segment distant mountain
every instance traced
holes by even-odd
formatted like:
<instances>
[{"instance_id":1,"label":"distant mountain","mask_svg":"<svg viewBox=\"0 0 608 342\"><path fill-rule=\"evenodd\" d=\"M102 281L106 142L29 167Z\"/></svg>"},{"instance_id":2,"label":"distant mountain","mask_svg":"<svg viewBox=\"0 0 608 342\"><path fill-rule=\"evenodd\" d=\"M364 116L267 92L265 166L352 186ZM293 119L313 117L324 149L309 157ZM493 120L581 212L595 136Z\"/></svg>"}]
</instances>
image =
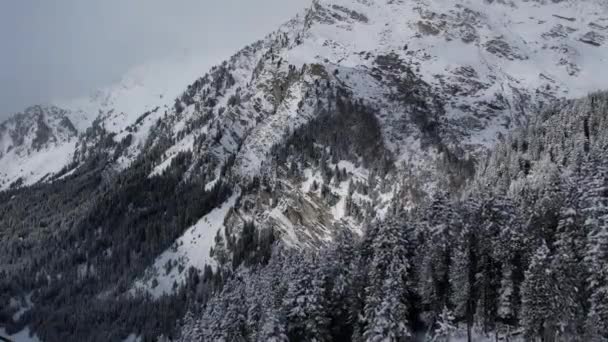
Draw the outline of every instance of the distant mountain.
<instances>
[{"instance_id":1,"label":"distant mountain","mask_svg":"<svg viewBox=\"0 0 608 342\"><path fill-rule=\"evenodd\" d=\"M33 107L50 108L54 111L60 111L68 119L75 130L70 145L62 144L65 137L57 137L53 146L46 146L45 153L48 157L47 162L37 162L41 157L27 153L22 153L11 157L0 155L0 160L6 161L5 165L12 165L10 171L0 172L0 189L6 189L12 186L30 185L38 182L45 176L47 181L52 179L51 175L56 174L65 167L77 166L74 159L84 147L98 142L84 136L93 126L102 128L118 142L131 132L135 138L131 153L137 155L141 149L150 127L173 103L175 97L179 95L192 80L205 71L207 63L194 56L183 56L170 61L160 61L139 66L132 69L115 85L97 91L89 97L55 101L54 105ZM13 132L12 136L26 141L22 144L28 149L36 150L21 133ZM17 114L3 124L11 126L11 121L21 120L22 114ZM60 129L61 122L48 122L50 129ZM127 164L136 156L132 156L122 161ZM20 165L18 171L15 165ZM30 109L25 112L26 116ZM120 168L125 166L116 165Z\"/></svg>"},{"instance_id":2,"label":"distant mountain","mask_svg":"<svg viewBox=\"0 0 608 342\"><path fill-rule=\"evenodd\" d=\"M78 132L71 120L68 112L53 106L46 107L40 106L33 106L3 122L0 126L0 188L30 185L37 182L51 179L52 174L57 172L70 163L78 137Z\"/></svg>"}]
</instances>

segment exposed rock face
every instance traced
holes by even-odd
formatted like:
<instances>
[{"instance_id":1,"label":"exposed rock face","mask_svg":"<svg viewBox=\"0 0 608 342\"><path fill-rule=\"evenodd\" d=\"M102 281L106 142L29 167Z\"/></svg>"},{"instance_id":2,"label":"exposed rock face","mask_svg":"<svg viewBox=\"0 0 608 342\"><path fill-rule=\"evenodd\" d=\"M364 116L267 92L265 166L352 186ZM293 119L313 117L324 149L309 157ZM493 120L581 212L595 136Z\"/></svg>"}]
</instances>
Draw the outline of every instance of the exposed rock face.
<instances>
[{"instance_id":1,"label":"exposed rock face","mask_svg":"<svg viewBox=\"0 0 608 342\"><path fill-rule=\"evenodd\" d=\"M595 31L589 31L580 38L581 41L588 44L599 47L600 46L604 43L606 39L605 36Z\"/></svg>"}]
</instances>

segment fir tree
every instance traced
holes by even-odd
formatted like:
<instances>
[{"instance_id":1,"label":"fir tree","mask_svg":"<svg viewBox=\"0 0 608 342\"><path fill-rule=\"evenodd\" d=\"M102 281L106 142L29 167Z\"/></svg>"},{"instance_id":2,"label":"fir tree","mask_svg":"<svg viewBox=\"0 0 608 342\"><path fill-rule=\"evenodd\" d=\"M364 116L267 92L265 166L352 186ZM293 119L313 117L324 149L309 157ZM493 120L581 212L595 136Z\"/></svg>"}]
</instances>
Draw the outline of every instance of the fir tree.
<instances>
[{"instance_id":1,"label":"fir tree","mask_svg":"<svg viewBox=\"0 0 608 342\"><path fill-rule=\"evenodd\" d=\"M453 333L456 331L455 318L450 310L445 306L443 310L439 317L437 327L434 332L432 340L434 342L444 341L449 342Z\"/></svg>"},{"instance_id":2,"label":"fir tree","mask_svg":"<svg viewBox=\"0 0 608 342\"><path fill-rule=\"evenodd\" d=\"M477 246L476 237L471 226L466 224L458 236L452 257L452 267L450 271L451 297L451 302L454 306L455 312L458 316L463 318L467 325L467 333L468 341L471 341L471 329L473 325L476 305L475 288L477 270L477 263L476 252Z\"/></svg>"},{"instance_id":3,"label":"fir tree","mask_svg":"<svg viewBox=\"0 0 608 342\"><path fill-rule=\"evenodd\" d=\"M289 340L285 331L285 326L283 322L277 314L273 309L268 309L264 315L262 327L258 338L253 341L264 342L288 342Z\"/></svg>"},{"instance_id":4,"label":"fir tree","mask_svg":"<svg viewBox=\"0 0 608 342\"><path fill-rule=\"evenodd\" d=\"M373 242L373 256L370 267L368 284L365 290L366 300L364 310L365 326L362 337L366 341L403 341L411 335L407 323L408 310L406 300L408 283L410 244L406 237L407 231L404 227L394 222L388 222L381 226Z\"/></svg>"},{"instance_id":5,"label":"fir tree","mask_svg":"<svg viewBox=\"0 0 608 342\"><path fill-rule=\"evenodd\" d=\"M311 257L303 259L305 260L298 265L292 265L296 271L288 286L287 292L283 301L288 325L288 335L291 340L303 340L317 342L326 341L329 335L329 322L324 293L325 280L323 275L315 266Z\"/></svg>"},{"instance_id":6,"label":"fir tree","mask_svg":"<svg viewBox=\"0 0 608 342\"><path fill-rule=\"evenodd\" d=\"M553 310L555 306L554 301L555 297L554 282L552 277L549 250L544 242L537 250L532 259L529 267L525 274L525 280L522 286L522 308L521 321L527 338L533 340L540 338L552 338L555 333L554 329Z\"/></svg>"}]
</instances>

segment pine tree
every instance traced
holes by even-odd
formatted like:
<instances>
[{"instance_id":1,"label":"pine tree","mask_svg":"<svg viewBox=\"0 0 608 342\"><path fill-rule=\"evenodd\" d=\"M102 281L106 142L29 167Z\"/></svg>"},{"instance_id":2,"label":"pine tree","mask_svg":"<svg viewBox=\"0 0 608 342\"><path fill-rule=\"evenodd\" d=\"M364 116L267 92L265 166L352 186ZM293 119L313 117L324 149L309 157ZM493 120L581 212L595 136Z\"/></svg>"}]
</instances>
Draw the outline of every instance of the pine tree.
<instances>
[{"instance_id":1,"label":"pine tree","mask_svg":"<svg viewBox=\"0 0 608 342\"><path fill-rule=\"evenodd\" d=\"M259 337L254 341L263 342L288 342L289 340L285 331L285 326L283 322L279 317L277 313L271 308L265 312L263 320L262 328L259 334Z\"/></svg>"},{"instance_id":2,"label":"pine tree","mask_svg":"<svg viewBox=\"0 0 608 342\"><path fill-rule=\"evenodd\" d=\"M581 200L586 219L585 226L588 233L588 250L585 257L585 261L589 269L590 309L586 324L589 338L596 340L608 338L608 194L608 171L603 164L598 163L586 165L587 176L583 181L587 192Z\"/></svg>"},{"instance_id":3,"label":"pine tree","mask_svg":"<svg viewBox=\"0 0 608 342\"><path fill-rule=\"evenodd\" d=\"M286 311L286 315L288 326L288 335L290 340L303 340L317 342L326 341L329 335L329 322L324 292L325 280L323 275L317 268L311 257L306 257L301 262L294 265L296 272L288 285L287 292L283 301L283 306Z\"/></svg>"},{"instance_id":4,"label":"pine tree","mask_svg":"<svg viewBox=\"0 0 608 342\"><path fill-rule=\"evenodd\" d=\"M433 342L437 342L442 341L449 342L453 333L456 331L456 327L454 323L455 318L450 310L445 306L443 310L439 317L437 327L434 332L432 340Z\"/></svg>"},{"instance_id":5,"label":"pine tree","mask_svg":"<svg viewBox=\"0 0 608 342\"><path fill-rule=\"evenodd\" d=\"M525 280L522 286L522 310L521 319L523 328L528 339L533 340L537 338L545 338L554 334L554 324L553 315L555 292L553 287L554 283L551 272L551 262L547 246L543 243L537 250L532 259L529 267L525 274Z\"/></svg>"},{"instance_id":6,"label":"pine tree","mask_svg":"<svg viewBox=\"0 0 608 342\"><path fill-rule=\"evenodd\" d=\"M587 329L589 333L589 338L598 341L608 339L608 227L604 226L592 235L590 241L590 251L588 257L589 262L592 266L590 281L591 294L590 299L591 306L587 322Z\"/></svg>"},{"instance_id":7,"label":"pine tree","mask_svg":"<svg viewBox=\"0 0 608 342\"><path fill-rule=\"evenodd\" d=\"M270 302L267 298L268 294L268 290L262 280L262 271L258 269L251 269L252 274L244 273L249 277L245 284L245 305L247 310L246 315L246 326L247 336L249 341L257 341L261 330L262 321L265 307L263 306Z\"/></svg>"},{"instance_id":8,"label":"pine tree","mask_svg":"<svg viewBox=\"0 0 608 342\"><path fill-rule=\"evenodd\" d=\"M200 328L200 325L192 311L188 311L185 316L182 322L183 327L181 331L181 335L178 341L183 342L201 340L202 338L202 332Z\"/></svg>"},{"instance_id":9,"label":"pine tree","mask_svg":"<svg viewBox=\"0 0 608 342\"><path fill-rule=\"evenodd\" d=\"M344 340L352 336L352 329L354 318L350 310L355 305L354 302L357 295L354 290L352 274L355 260L354 243L353 233L345 229L337 232L333 244L326 251L321 254L321 270L327 279L326 300L330 321L332 339L337 341Z\"/></svg>"},{"instance_id":10,"label":"pine tree","mask_svg":"<svg viewBox=\"0 0 608 342\"><path fill-rule=\"evenodd\" d=\"M206 328L208 340L231 342L245 341L247 337L246 321L247 317L247 308L244 304L245 302L244 283L242 279L235 279L231 282L229 282L221 294L212 323Z\"/></svg>"},{"instance_id":11,"label":"pine tree","mask_svg":"<svg viewBox=\"0 0 608 342\"><path fill-rule=\"evenodd\" d=\"M501 241L506 232L516 228L512 225L513 209L509 202L500 196L494 196L483 201L481 208L481 228L477 234L479 240L477 260L478 267L476 279L476 287L478 292L477 311L477 322L482 325L486 333L495 328L495 324L498 317L499 294L502 277L501 264L508 263L511 256L509 249L510 245L506 245Z\"/></svg>"},{"instance_id":12,"label":"pine tree","mask_svg":"<svg viewBox=\"0 0 608 342\"><path fill-rule=\"evenodd\" d=\"M467 224L459 234L457 239L452 257L452 267L450 270L451 298L451 302L454 306L455 312L458 316L463 318L467 325L467 333L468 341L471 341L471 329L474 322L475 306L476 308L475 287L477 270L476 245L476 237L471 226Z\"/></svg>"},{"instance_id":13,"label":"pine tree","mask_svg":"<svg viewBox=\"0 0 608 342\"><path fill-rule=\"evenodd\" d=\"M498 317L505 322L513 322L517 310L515 300L515 285L513 279L513 275L512 266L509 264L505 264L503 267L502 277L500 287L499 294L498 313Z\"/></svg>"},{"instance_id":14,"label":"pine tree","mask_svg":"<svg viewBox=\"0 0 608 342\"><path fill-rule=\"evenodd\" d=\"M411 335L407 324L408 309L406 302L408 283L410 244L406 237L407 231L404 227L394 222L382 224L372 243L373 255L371 263L368 284L365 290L366 300L364 311L365 326L362 336L364 341L403 341Z\"/></svg>"},{"instance_id":15,"label":"pine tree","mask_svg":"<svg viewBox=\"0 0 608 342\"><path fill-rule=\"evenodd\" d=\"M420 265L418 290L426 307L425 320L431 327L444 307L448 304L449 290L450 290L449 279L452 242L457 224L460 220L458 219L454 209L450 204L447 193L438 193L430 207L425 210L422 226L424 243L421 247L422 259Z\"/></svg>"},{"instance_id":16,"label":"pine tree","mask_svg":"<svg viewBox=\"0 0 608 342\"><path fill-rule=\"evenodd\" d=\"M412 335L407 325L407 317L408 311L403 299L404 286L401 279L397 277L388 277L385 280L381 290L382 296L379 302L369 306L366 310L368 317L368 324L366 330L363 334L363 337L366 342L398 342L405 341ZM403 265L394 265L391 270L398 274L404 272L398 268L403 268Z\"/></svg>"},{"instance_id":17,"label":"pine tree","mask_svg":"<svg viewBox=\"0 0 608 342\"><path fill-rule=\"evenodd\" d=\"M557 316L560 334L571 340L575 340L583 336L584 332L585 311L587 310L588 286L586 282L588 277L588 270L584 266L584 258L587 248L587 235L577 207L578 197L578 191L571 191L564 207L561 211L557 231L557 236L555 244L555 251L552 261L552 271L555 276L556 297L560 299L556 301L555 315Z\"/></svg>"}]
</instances>

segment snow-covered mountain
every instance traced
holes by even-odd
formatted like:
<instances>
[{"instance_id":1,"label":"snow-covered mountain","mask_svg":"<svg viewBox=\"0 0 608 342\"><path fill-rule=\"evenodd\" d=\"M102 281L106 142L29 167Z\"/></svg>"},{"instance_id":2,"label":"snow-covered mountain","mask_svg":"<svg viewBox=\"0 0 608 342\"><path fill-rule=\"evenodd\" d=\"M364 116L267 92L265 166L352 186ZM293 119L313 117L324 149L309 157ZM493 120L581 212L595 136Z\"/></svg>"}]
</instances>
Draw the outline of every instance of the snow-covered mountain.
<instances>
[{"instance_id":1,"label":"snow-covered mountain","mask_svg":"<svg viewBox=\"0 0 608 342\"><path fill-rule=\"evenodd\" d=\"M91 95L81 98L58 100L47 106L36 106L28 109L22 114L17 114L2 125L7 129L13 125L18 124L27 127L35 127L31 122L35 111L42 111L60 119L45 122L49 129L61 131L66 123L70 126L71 135L60 134L53 137L52 144L46 144L43 151L30 139L25 131L13 131L9 137L20 141L21 150L9 156L6 152L0 153L0 164L5 168L0 173L0 189L6 189L11 186L22 186L34 184L42 180L51 180L50 176L71 165L77 152L82 150L83 146L99 143L90 137L83 137L94 123L108 134L112 134L112 139L119 143L128 133L133 136L133 148L125 152L117 168L124 168L139 154L146 139L149 129L168 108L172 106L175 98L199 75L204 73L210 64L215 62L194 54L188 54L148 63L133 68L116 84L98 90ZM9 144L7 136L0 132L5 145L3 149L16 144ZM31 117L27 123L23 121L25 117Z\"/></svg>"},{"instance_id":2,"label":"snow-covered mountain","mask_svg":"<svg viewBox=\"0 0 608 342\"><path fill-rule=\"evenodd\" d=\"M263 39L248 46L206 73L202 61L153 64L135 69L120 82L85 99L57 101L57 107L33 107L0 125L0 189L24 188L0 194L0 222L8 227L0 242L5 248L0 250L0 270L7 270L9 277L22 276L23 288L34 292L28 324L63 306L66 302L44 300L66 293L66 301L79 308L93 302L94 313L75 319L98 324L100 317L125 325L154 324L183 316L183 302L203 301L223 285L224 275L248 260L268 260L272 244L278 240L293 250L312 250L332 244L339 233L361 235L374 224L406 209L428 204L432 194L445 190L456 195L469 181L483 155L513 127L525 125L528 115L542 113L566 99L582 97L590 92L608 88L608 4L599 0L316 0L311 7ZM527 151L526 142L517 142L508 168L492 167L498 178L521 172L520 146ZM152 305L161 317L131 315L139 306ZM584 141L600 124L586 122L582 128L573 121ZM44 325L37 331L51 337L57 331ZM61 336L91 337L81 330ZM151 294L156 301L151 304L140 293ZM118 311L136 322L117 319ZM591 111L601 117L600 109L590 105ZM126 331L111 330L114 338ZM24 295L11 287L12 294Z\"/></svg>"},{"instance_id":3,"label":"snow-covered mountain","mask_svg":"<svg viewBox=\"0 0 608 342\"><path fill-rule=\"evenodd\" d=\"M395 165L406 161L411 168L426 163L438 153L436 143L440 141L454 153L479 151L480 147L491 146L499 134L548 101L563 97L579 97L591 91L608 87L608 72L602 65L608 57L608 50L602 47L608 24L606 5L598 1L563 1L557 2L523 1L360 1L317 1L309 11L291 21L265 39L245 49L190 86L180 99L164 124L172 127L169 133L180 137L171 151L192 148L193 136L222 134L221 144L201 146L203 152L223 157L235 152L237 173L246 179L258 175L270 149L281 142L286 133L314 119L319 113L318 94L312 95L321 80L331 87L343 89L354 99L372 107L379 121L385 146L395 157Z\"/></svg>"},{"instance_id":4,"label":"snow-covered mountain","mask_svg":"<svg viewBox=\"0 0 608 342\"><path fill-rule=\"evenodd\" d=\"M182 151L195 153L188 174L204 174L209 189L222 177L228 176L236 185L245 186L257 178L271 179L271 202L260 201L259 194L242 194L251 204L251 213L229 212L236 228L248 220L277 228L291 245L305 245L331 239L332 226L344 222L355 228L367 216L381 218L394 206L411 206L438 188L459 188L471 173L476 158L495 142L498 136L546 104L557 99L579 97L593 90L608 88L608 70L602 66L608 61L608 11L606 3L594 0L576 1L399 0L383 1L345 0L321 0L262 40L252 44L192 83L205 70L199 60L153 64L134 69L119 84L100 91L90 98L57 102L63 110L55 109L71 123L68 134L54 134L42 151L33 138L26 139L16 129L2 139L23 140L20 150L8 147L16 144L4 142L2 158L2 188L47 180L69 165L74 169L94 153L108 153L116 171L126 169L137 157L154 149L161 152L153 161L155 167L149 176L160 175ZM319 127L312 135L314 147L331 160L311 164L298 159L298 151L292 148L295 131L301 134L312 127ZM337 154L327 138L332 130L340 133L338 139L352 138L362 145ZM356 106L360 114L327 123L327 116L344 110L343 106ZM326 170L338 170L347 176L338 181L328 182ZM59 132L63 121L54 119L43 126ZM299 176L287 175L287 168L301 169ZM292 214L308 207L307 217Z\"/></svg>"},{"instance_id":5,"label":"snow-covered mountain","mask_svg":"<svg viewBox=\"0 0 608 342\"><path fill-rule=\"evenodd\" d=\"M605 3L597 1L417 1L385 1L323 0L264 39L246 48L190 86L175 103L175 113L164 120L164 136L177 137L161 157L153 174L160 174L181 151L195 151L192 171L206 173L211 185L227 167L237 183L244 185L257 177L270 179L275 203L261 201L259 193L243 195L243 200L250 203L251 212L230 211L225 220L232 229L250 220L281 232L286 243L299 246L330 240L335 224L346 223L350 227L357 227L364 217L382 218L392 206L410 206L438 188L457 189L472 171L475 158L493 144L501 133L525 121L527 115L560 98L578 97L595 90L608 88L608 71L601 66L608 60L608 50L603 46L608 24L608 11ZM325 128L378 147L372 155L360 148L347 156L331 155L336 146L323 145L321 121L326 113L339 112L339 101L360 104L372 113L377 123L378 135L370 138L356 127L363 118L348 118L343 122ZM315 147L327 152L332 160L322 165L301 161L297 149L276 152L293 143L293 133L311 127L321 128L312 133ZM348 175L337 182L323 170L337 169ZM302 170L298 176L287 175L290 168ZM188 254L186 245L179 245L177 253ZM154 269L159 270L167 260L160 258ZM326 185L325 190L313 187L313 183ZM288 153L287 158L276 158L277 154ZM366 184L357 190L352 184ZM385 163L392 166L380 171Z\"/></svg>"},{"instance_id":6,"label":"snow-covered mountain","mask_svg":"<svg viewBox=\"0 0 608 342\"><path fill-rule=\"evenodd\" d=\"M66 111L53 106L33 106L3 122L0 126L0 189L6 188L12 185L17 186L29 185L49 178L53 173L57 173L70 162L76 144L78 132Z\"/></svg>"},{"instance_id":7,"label":"snow-covered mountain","mask_svg":"<svg viewBox=\"0 0 608 342\"><path fill-rule=\"evenodd\" d=\"M600 66L606 61L605 37L608 31L605 3L593 0L579 1L489 1L482 0L435 1L315 1L312 8L262 41L234 56L227 65L232 84L224 86L225 93L203 94L208 98L215 98L218 120L229 121L229 115L218 115L217 109L225 106L238 87L241 97L258 99L267 112L281 111L287 114L276 117L262 114L263 121L242 126L241 138L246 139L238 162L244 175L255 174L265 153L285 131L314 117L306 113L292 118L294 107L308 89L299 82L290 85L291 103L267 103L263 101L276 78L289 76L289 67L300 71L305 64L318 64L329 73L330 79L351 92L354 98L363 100L376 108L386 144L398 159L417 165L428 156L420 156L420 140L408 125L417 120L408 110L421 112L393 95L420 82L425 90L419 99L432 100L441 113L423 114L441 123L446 144L458 143L460 147L490 146L498 135L532 108L559 97L579 97L593 90L607 87L608 71ZM152 124L165 113L184 87L204 71L205 64L192 58L184 61L150 64L134 69L116 85L99 91L91 97L58 102L79 132L83 133L96 120L118 142L130 133L135 137L128 161L138 154ZM38 164L22 172L41 175L57 172L57 167ZM195 115L191 103L182 118L176 119L175 131ZM9 184L18 179L7 174L2 183ZM200 97L202 89L190 89L189 93ZM127 130L132 125L140 126L136 134ZM61 152L63 161L71 160L67 152ZM29 184L38 181L39 177L24 183ZM251 108L243 108L247 112L256 112Z\"/></svg>"},{"instance_id":8,"label":"snow-covered mountain","mask_svg":"<svg viewBox=\"0 0 608 342\"><path fill-rule=\"evenodd\" d=\"M606 32L606 4L594 1L530 2L446 1L317 1L310 10L288 23L264 40L245 49L192 85L180 98L177 113L165 122L180 139L170 151L195 148L203 153L217 156L218 164L230 154L235 154L235 173L245 180L260 174L273 146L280 145L289 132L315 119L324 109L331 110L331 104L324 104L325 97L319 94L322 83L327 94L342 89L354 101L360 101L372 109L380 127L383 144L392 155L394 164L422 174L432 168L445 150L461 159L491 145L499 134L548 101L563 97L577 97L608 86L607 70L601 66L608 59L608 49L602 48L602 38L591 44L585 37L602 37ZM204 134L206 138L196 146L191 143ZM169 152L162 167L174 154Z\"/></svg>"}]
</instances>

